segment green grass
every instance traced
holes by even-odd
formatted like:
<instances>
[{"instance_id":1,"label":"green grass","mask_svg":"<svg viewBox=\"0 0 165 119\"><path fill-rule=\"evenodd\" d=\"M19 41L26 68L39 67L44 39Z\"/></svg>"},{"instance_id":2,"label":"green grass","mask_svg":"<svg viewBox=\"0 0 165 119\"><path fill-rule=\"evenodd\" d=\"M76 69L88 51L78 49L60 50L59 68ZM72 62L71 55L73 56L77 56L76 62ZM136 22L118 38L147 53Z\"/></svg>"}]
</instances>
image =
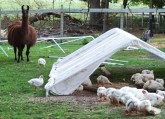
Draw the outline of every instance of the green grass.
<instances>
[{"instance_id":1,"label":"green grass","mask_svg":"<svg viewBox=\"0 0 165 119\"><path fill-rule=\"evenodd\" d=\"M124 107L120 107L112 106L105 104L88 105L83 103L75 104L71 102L58 102L53 101L41 102L38 101L34 102L30 101L31 98L40 97L45 97L45 92L43 88L38 89L36 90L27 83L28 80L35 77L39 77L42 73L44 75L44 79L45 83L47 82L49 73L52 65L57 59L53 58L48 58L48 56L65 56L71 53L81 47L82 47L82 42L76 42L68 44L62 45L60 46L66 51L65 55L56 45L50 48L43 48L46 46L53 44L50 42L43 42L37 44L31 48L30 53L30 62L26 62L25 53L24 49L24 60L17 64L14 60L14 55L13 50L8 50L9 45L6 43L1 44L0 46L3 47L9 56L10 57L6 57L0 49L0 119L79 119L122 119L127 118L131 119L135 118L136 119L140 118L145 119L163 119L165 114L165 108L164 104L160 106L162 110L161 114L156 116L140 117L135 116L127 117L123 114ZM143 69L150 69L154 70L155 77L164 78L165 65L164 60L158 58L154 55L144 50L126 51L121 50L112 56L112 58L117 59L129 61L123 66L117 66L106 65L109 69L112 75L112 81L116 82L120 82L124 77L128 81L133 73L139 72ZM39 57L43 57L46 59L47 63L45 68L39 66L37 63ZM94 82L95 78L100 74L99 70L96 70L91 77ZM153 39L152 43L153 42L159 41L160 36L157 34L157 38ZM165 47L160 49L165 52ZM164 42L164 39L161 40Z\"/></svg>"}]
</instances>

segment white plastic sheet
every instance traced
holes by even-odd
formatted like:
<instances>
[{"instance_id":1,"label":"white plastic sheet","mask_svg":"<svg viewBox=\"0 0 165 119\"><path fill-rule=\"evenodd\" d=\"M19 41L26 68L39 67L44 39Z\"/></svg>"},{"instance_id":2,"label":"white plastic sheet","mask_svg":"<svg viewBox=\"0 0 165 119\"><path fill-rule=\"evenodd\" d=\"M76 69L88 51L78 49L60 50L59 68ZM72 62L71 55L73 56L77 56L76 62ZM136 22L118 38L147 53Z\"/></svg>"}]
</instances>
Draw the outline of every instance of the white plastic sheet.
<instances>
[{"instance_id":1,"label":"white plastic sheet","mask_svg":"<svg viewBox=\"0 0 165 119\"><path fill-rule=\"evenodd\" d=\"M118 28L114 28L101 35L86 45L76 51L65 57L60 61L56 63L54 63L50 72L49 77L54 77L55 81L49 91L54 93L52 94L62 95L66 95L70 94L86 79L98 68L98 66L108 58L118 51L122 48L127 47L131 45L137 45L146 50L164 59L165 59L165 53L156 48L141 40L133 35L122 30Z\"/></svg>"}]
</instances>

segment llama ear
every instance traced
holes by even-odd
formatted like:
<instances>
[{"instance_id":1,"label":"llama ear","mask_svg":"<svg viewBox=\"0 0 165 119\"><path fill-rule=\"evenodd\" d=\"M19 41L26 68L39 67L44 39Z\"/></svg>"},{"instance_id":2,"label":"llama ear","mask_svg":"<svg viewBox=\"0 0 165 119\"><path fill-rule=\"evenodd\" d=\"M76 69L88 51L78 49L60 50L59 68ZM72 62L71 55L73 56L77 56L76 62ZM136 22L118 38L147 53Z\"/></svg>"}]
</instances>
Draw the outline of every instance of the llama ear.
<instances>
[{"instance_id":1,"label":"llama ear","mask_svg":"<svg viewBox=\"0 0 165 119\"><path fill-rule=\"evenodd\" d=\"M21 8L22 8L23 11L24 9L24 5L23 4Z\"/></svg>"},{"instance_id":2,"label":"llama ear","mask_svg":"<svg viewBox=\"0 0 165 119\"><path fill-rule=\"evenodd\" d=\"M27 4L27 11L29 11L29 6Z\"/></svg>"}]
</instances>

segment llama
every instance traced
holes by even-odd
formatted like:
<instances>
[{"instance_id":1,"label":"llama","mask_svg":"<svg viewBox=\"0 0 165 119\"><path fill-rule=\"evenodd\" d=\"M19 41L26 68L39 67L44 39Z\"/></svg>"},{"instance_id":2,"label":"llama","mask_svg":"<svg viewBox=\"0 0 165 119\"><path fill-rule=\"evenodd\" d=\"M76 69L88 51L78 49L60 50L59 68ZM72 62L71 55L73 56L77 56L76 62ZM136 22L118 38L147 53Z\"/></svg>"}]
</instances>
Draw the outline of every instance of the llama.
<instances>
[{"instance_id":1,"label":"llama","mask_svg":"<svg viewBox=\"0 0 165 119\"><path fill-rule=\"evenodd\" d=\"M23 59L22 53L25 46L26 44L27 48L26 52L27 60L28 63L29 59L29 55L31 46L35 45L36 41L37 34L35 29L30 24L29 26L28 19L29 6L27 6L27 9L24 9L24 4L22 7L22 22L20 21L16 21L12 23L12 24L8 26L8 43L12 46L14 47L15 61L16 59L19 64L20 60L20 57L22 61ZM18 60L16 55L17 51L17 48L18 50Z\"/></svg>"}]
</instances>

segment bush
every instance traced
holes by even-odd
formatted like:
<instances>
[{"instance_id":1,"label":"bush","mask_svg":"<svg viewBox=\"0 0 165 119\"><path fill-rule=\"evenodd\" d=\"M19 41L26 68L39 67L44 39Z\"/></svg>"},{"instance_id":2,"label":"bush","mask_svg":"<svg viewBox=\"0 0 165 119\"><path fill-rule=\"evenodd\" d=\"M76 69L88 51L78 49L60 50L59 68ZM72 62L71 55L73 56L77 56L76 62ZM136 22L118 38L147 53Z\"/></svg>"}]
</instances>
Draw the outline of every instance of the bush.
<instances>
[{"instance_id":1,"label":"bush","mask_svg":"<svg viewBox=\"0 0 165 119\"><path fill-rule=\"evenodd\" d=\"M83 45L86 45L89 41L87 39L83 39L82 42Z\"/></svg>"}]
</instances>

